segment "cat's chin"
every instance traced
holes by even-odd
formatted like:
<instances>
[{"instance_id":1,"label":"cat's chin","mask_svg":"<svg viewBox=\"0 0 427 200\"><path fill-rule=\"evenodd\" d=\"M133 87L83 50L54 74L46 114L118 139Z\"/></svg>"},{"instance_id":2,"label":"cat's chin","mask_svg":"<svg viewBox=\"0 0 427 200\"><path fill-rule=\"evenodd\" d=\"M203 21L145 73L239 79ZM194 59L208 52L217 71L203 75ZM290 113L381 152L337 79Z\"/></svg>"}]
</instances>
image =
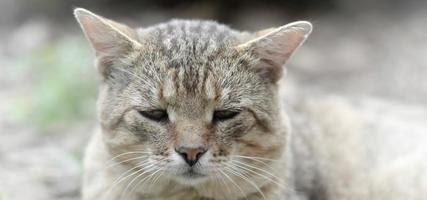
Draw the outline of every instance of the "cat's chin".
<instances>
[{"instance_id":1,"label":"cat's chin","mask_svg":"<svg viewBox=\"0 0 427 200\"><path fill-rule=\"evenodd\" d=\"M175 177L175 180L179 183L185 185L193 186L204 182L208 179L208 176L206 175L191 171L189 171L181 174L177 174Z\"/></svg>"}]
</instances>

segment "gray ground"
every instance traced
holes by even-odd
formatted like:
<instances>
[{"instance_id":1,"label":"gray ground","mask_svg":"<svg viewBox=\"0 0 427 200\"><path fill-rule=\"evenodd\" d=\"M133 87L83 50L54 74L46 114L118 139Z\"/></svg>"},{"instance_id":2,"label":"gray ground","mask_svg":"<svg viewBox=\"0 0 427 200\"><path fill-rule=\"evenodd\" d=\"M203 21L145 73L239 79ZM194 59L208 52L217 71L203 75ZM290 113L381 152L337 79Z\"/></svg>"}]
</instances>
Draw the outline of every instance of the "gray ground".
<instances>
[{"instance_id":1,"label":"gray ground","mask_svg":"<svg viewBox=\"0 0 427 200\"><path fill-rule=\"evenodd\" d=\"M369 104L366 108L388 110L387 116L403 112L406 117L398 118L408 120L401 123L408 127L416 128L419 135L427 134L423 120L418 116L426 116L427 110L427 25L425 20L427 16L426 7L417 5L409 8L392 10L387 12L367 9L355 11L349 6L339 13L331 13L315 14L309 18L314 24L314 31L311 37L292 59L288 66L289 89L317 95L334 94L351 100L358 99ZM50 41L57 41L71 37L84 41L83 37L75 24L59 25L50 19L34 17L18 24L6 25L0 30L0 64L2 68L0 75L0 136L0 200L70 200L78 199L78 190L81 179L81 154L95 123L94 117L83 118L76 123L54 125L42 134L37 126L30 122L18 121L9 114L11 107L32 89L37 71L17 69L17 61L21 55L31 53ZM277 11L248 9L241 12L234 22L236 27L244 27L250 29L282 24L291 21ZM152 20L148 19L142 23L146 24L168 17L162 16ZM92 68L86 73L95 74ZM84 65L91 66L90 61Z\"/></svg>"}]
</instances>

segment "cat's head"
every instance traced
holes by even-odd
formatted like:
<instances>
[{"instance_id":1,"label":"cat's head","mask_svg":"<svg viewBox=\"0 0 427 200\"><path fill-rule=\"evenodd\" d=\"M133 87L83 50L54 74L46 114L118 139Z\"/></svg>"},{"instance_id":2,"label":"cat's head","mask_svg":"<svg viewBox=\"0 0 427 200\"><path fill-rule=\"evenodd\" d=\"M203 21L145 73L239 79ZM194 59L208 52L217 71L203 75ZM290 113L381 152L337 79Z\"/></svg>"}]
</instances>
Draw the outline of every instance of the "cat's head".
<instances>
[{"instance_id":1,"label":"cat's head","mask_svg":"<svg viewBox=\"0 0 427 200\"><path fill-rule=\"evenodd\" d=\"M253 33L239 32L214 22L177 20L147 28L135 29L104 18L83 9L75 9L75 15L96 53L96 65L102 77L99 100L99 116L105 143L112 155L118 155L118 159L125 164L142 169L149 174L161 170L163 174L183 183L193 184L207 179L221 173L233 176L234 171L241 171L247 167L236 167L240 163L252 163L258 167L269 163L269 159L276 159L280 157L286 145L287 130L279 111L277 95L277 83L282 73L283 66L295 49L304 41L311 31L311 24L307 22L296 22L281 27L269 29Z\"/></svg>"}]
</instances>

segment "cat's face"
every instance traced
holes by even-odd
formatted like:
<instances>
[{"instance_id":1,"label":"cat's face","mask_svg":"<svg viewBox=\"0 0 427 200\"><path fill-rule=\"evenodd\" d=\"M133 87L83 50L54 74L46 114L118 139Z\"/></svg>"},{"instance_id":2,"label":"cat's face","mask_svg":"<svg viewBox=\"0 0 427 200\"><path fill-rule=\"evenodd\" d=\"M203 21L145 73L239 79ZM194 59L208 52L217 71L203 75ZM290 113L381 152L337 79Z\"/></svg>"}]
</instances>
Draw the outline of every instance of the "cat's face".
<instances>
[{"instance_id":1,"label":"cat's face","mask_svg":"<svg viewBox=\"0 0 427 200\"><path fill-rule=\"evenodd\" d=\"M269 33L250 34L237 32L212 22L176 21L137 31L116 23L94 15L85 11L76 14L87 36L97 51L98 66L103 76L99 102L100 119L105 141L111 154L116 155L119 161L151 175L160 172L165 176L185 184L194 184L217 177L220 174L237 174L247 167L241 164L254 162L256 158L266 158L258 161L268 165L267 159L276 159L281 156L286 143L286 129L282 125L277 102L277 82L282 66L291 53L307 36L307 29L302 36L289 34L288 41L280 53L273 44L269 50L264 48L274 37L263 40ZM303 29L291 30L296 34ZM284 41L274 41L278 44Z\"/></svg>"},{"instance_id":2,"label":"cat's face","mask_svg":"<svg viewBox=\"0 0 427 200\"><path fill-rule=\"evenodd\" d=\"M229 165L232 159L242 159L236 156L275 157L279 156L284 143L283 133L276 130L278 125L272 122L279 121L275 98L275 87L264 81L250 68L252 63L249 57L236 53L226 52L235 50L222 49L220 53L216 52L212 60L198 58L197 62L187 61L185 66L175 66L178 60L172 61L169 55L160 55L156 52L143 51L136 59L131 67L121 66L121 70L112 72L112 77L106 81L105 90L101 97L100 105L101 121L104 129L114 142L110 146L114 154L139 151L146 152L147 157L139 161L135 160L134 164L153 163L163 168L166 172L174 175L181 180L195 180L217 172L218 167ZM181 63L186 59L195 59L190 57L184 57L177 63ZM125 141L117 144L121 140Z\"/></svg>"}]
</instances>

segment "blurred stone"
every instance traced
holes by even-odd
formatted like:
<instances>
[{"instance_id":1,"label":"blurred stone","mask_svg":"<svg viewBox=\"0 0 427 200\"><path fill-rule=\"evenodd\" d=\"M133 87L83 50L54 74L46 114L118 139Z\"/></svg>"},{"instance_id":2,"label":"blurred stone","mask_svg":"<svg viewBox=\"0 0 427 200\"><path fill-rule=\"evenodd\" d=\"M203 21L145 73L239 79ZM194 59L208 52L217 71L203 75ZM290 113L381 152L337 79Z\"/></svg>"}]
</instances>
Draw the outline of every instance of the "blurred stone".
<instances>
[{"instance_id":1,"label":"blurred stone","mask_svg":"<svg viewBox=\"0 0 427 200\"><path fill-rule=\"evenodd\" d=\"M5 154L0 157L0 163L3 163L0 167L0 193L8 199L24 199L41 200L54 199L58 200L64 197L74 197L71 199L78 199L81 171L80 164L69 152L65 152L61 148L50 145L43 145L43 146L32 148L26 148Z\"/></svg>"},{"instance_id":2,"label":"blurred stone","mask_svg":"<svg viewBox=\"0 0 427 200\"><path fill-rule=\"evenodd\" d=\"M10 33L6 51L11 53L13 55L24 54L35 50L49 41L50 31L49 24L46 20L40 19L31 19L18 27Z\"/></svg>"},{"instance_id":3,"label":"blurred stone","mask_svg":"<svg viewBox=\"0 0 427 200\"><path fill-rule=\"evenodd\" d=\"M5 33L9 32L10 27L12 27L15 25L16 21L15 22L16 17L20 14L18 11L19 7L19 3L15 0L1 0L0 3L0 27L2 27L0 30L0 35L4 35Z\"/></svg>"},{"instance_id":4,"label":"blurred stone","mask_svg":"<svg viewBox=\"0 0 427 200\"><path fill-rule=\"evenodd\" d=\"M256 31L273 27L284 25L287 23L291 22L289 18L284 10L276 7L260 6L262 7L245 7L240 9L234 14L235 16L232 21L232 27L249 31Z\"/></svg>"},{"instance_id":5,"label":"blurred stone","mask_svg":"<svg viewBox=\"0 0 427 200\"><path fill-rule=\"evenodd\" d=\"M314 30L311 37L307 41L298 51L288 64L290 77L291 75L302 85L301 89L316 93L320 91L338 93L344 95L370 95L385 98L390 98L408 103L423 104L427 101L427 79L423 78L427 75L427 70L425 63L427 63L427 57L423 56L427 51L427 47L423 41L427 41L427 31L420 20L427 16L423 10L415 9L411 12L399 17L394 17L390 14L368 13L356 16L343 16L339 18L335 15L320 17L318 22L314 22Z\"/></svg>"}]
</instances>

